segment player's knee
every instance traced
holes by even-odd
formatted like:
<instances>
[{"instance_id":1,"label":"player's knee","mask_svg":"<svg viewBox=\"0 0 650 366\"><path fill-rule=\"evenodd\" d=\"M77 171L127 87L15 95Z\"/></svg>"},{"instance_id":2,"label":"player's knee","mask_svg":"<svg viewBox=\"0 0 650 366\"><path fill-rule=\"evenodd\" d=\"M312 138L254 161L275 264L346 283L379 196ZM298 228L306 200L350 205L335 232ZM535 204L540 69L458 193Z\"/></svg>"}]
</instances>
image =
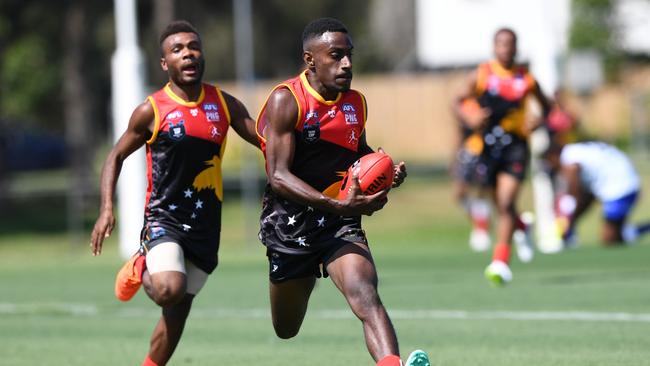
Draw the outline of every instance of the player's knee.
<instances>
[{"instance_id":1,"label":"player's knee","mask_svg":"<svg viewBox=\"0 0 650 366\"><path fill-rule=\"evenodd\" d=\"M496 211L501 215L509 215L511 216L516 214L516 210L515 203L513 202L497 202L495 206Z\"/></svg>"},{"instance_id":2,"label":"player's knee","mask_svg":"<svg viewBox=\"0 0 650 366\"><path fill-rule=\"evenodd\" d=\"M601 232L601 240L605 246L618 245L622 243L623 239L621 233L621 225L617 225L606 223Z\"/></svg>"},{"instance_id":3,"label":"player's knee","mask_svg":"<svg viewBox=\"0 0 650 366\"><path fill-rule=\"evenodd\" d=\"M157 285L153 301L154 300L159 306L163 307L177 304L183 299L186 293L185 285L182 283L165 283Z\"/></svg>"},{"instance_id":4,"label":"player's knee","mask_svg":"<svg viewBox=\"0 0 650 366\"><path fill-rule=\"evenodd\" d=\"M615 233L611 233L607 232L609 233L603 233L601 237L601 240L605 246L610 246L619 245L623 243L623 241L620 235L616 235Z\"/></svg>"}]
</instances>

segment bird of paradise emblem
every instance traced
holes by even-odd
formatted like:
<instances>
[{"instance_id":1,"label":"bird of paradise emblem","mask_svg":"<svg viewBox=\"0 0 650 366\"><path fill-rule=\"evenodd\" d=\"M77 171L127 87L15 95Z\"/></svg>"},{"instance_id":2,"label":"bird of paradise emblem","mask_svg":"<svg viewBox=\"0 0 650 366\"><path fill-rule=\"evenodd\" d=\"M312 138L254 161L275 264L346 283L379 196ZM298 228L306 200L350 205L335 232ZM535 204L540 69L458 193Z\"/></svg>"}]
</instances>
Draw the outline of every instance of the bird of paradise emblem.
<instances>
[{"instance_id":1,"label":"bird of paradise emblem","mask_svg":"<svg viewBox=\"0 0 650 366\"><path fill-rule=\"evenodd\" d=\"M332 184L322 192L325 196L327 196L331 198L336 198L342 185L343 181L342 179L337 181ZM345 171L339 171L335 174L340 177L344 177L346 173Z\"/></svg>"},{"instance_id":2,"label":"bird of paradise emblem","mask_svg":"<svg viewBox=\"0 0 650 366\"><path fill-rule=\"evenodd\" d=\"M216 154L209 160L205 161L205 165L209 166L199 173L195 178L193 182L193 187L197 189L197 191L205 189L213 189L219 201L223 201L223 189L221 171L221 160Z\"/></svg>"}]
</instances>

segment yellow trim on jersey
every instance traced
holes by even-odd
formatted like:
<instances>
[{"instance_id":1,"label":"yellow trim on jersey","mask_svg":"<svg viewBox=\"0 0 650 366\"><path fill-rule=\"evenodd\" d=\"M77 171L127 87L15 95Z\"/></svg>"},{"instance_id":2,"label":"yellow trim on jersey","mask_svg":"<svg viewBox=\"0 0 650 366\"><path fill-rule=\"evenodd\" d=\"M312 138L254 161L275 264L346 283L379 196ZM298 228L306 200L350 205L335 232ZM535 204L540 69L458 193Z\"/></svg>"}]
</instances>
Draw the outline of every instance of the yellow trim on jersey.
<instances>
[{"instance_id":1,"label":"yellow trim on jersey","mask_svg":"<svg viewBox=\"0 0 650 366\"><path fill-rule=\"evenodd\" d=\"M477 75L476 86L475 90L476 94L480 95L486 91L487 87L488 72L488 68L487 64L483 63L478 66L477 71Z\"/></svg>"},{"instance_id":2,"label":"yellow trim on jersey","mask_svg":"<svg viewBox=\"0 0 650 366\"><path fill-rule=\"evenodd\" d=\"M266 109L267 104L271 94L276 90L278 86L276 86L267 97L265 102L264 102L263 106L258 113L258 114L255 120L255 130L256 134L260 140L266 144L266 140L259 130L259 128L260 118L262 114Z\"/></svg>"},{"instance_id":3,"label":"yellow trim on jersey","mask_svg":"<svg viewBox=\"0 0 650 366\"><path fill-rule=\"evenodd\" d=\"M148 96L147 99L152 106L152 107L154 111L154 128L152 132L152 136L146 141L147 145L152 143L156 140L160 126L161 123L160 118L159 112L154 99L152 96Z\"/></svg>"},{"instance_id":4,"label":"yellow trim on jersey","mask_svg":"<svg viewBox=\"0 0 650 366\"><path fill-rule=\"evenodd\" d=\"M309 83L306 77L306 75L307 69L300 74L300 77L301 81L309 93L321 103L328 105L333 105L337 103L340 99L342 95L342 93L338 92L336 99L332 101L328 101L326 100L314 89L312 87Z\"/></svg>"},{"instance_id":5,"label":"yellow trim on jersey","mask_svg":"<svg viewBox=\"0 0 650 366\"><path fill-rule=\"evenodd\" d=\"M490 61L490 66L493 73L500 77L510 77L514 75L516 70L520 68L518 65L513 64L513 66L509 69L502 66L498 61L494 60Z\"/></svg>"},{"instance_id":6,"label":"yellow trim on jersey","mask_svg":"<svg viewBox=\"0 0 650 366\"><path fill-rule=\"evenodd\" d=\"M367 107L366 100L365 96L361 93L357 91L356 92L360 97L362 102L363 108L363 126L362 133L365 129L367 121Z\"/></svg>"},{"instance_id":7,"label":"yellow trim on jersey","mask_svg":"<svg viewBox=\"0 0 650 366\"><path fill-rule=\"evenodd\" d=\"M299 102L298 98L296 94L289 84L285 83L281 83L273 88L267 97L261 109L258 113L256 120L255 129L257 136L265 143L267 142L266 138L259 133L263 132L259 130L259 125L262 114L266 111L267 105L271 95L277 90L283 87L289 90L292 94L296 100L296 104L298 108L298 112L296 122L296 126L300 123L302 114L302 109Z\"/></svg>"},{"instance_id":8,"label":"yellow trim on jersey","mask_svg":"<svg viewBox=\"0 0 650 366\"><path fill-rule=\"evenodd\" d=\"M215 85L211 85L215 90L221 103L222 104L225 111L226 116L229 126L231 123L231 117L229 109L224 97L222 93L220 88L219 88Z\"/></svg>"},{"instance_id":9,"label":"yellow trim on jersey","mask_svg":"<svg viewBox=\"0 0 650 366\"><path fill-rule=\"evenodd\" d=\"M170 86L170 83L167 83L164 88L165 93L173 100L177 103L184 106L189 107L196 107L202 103L205 96L205 91L203 85L202 85L200 94L198 99L196 102L186 101L174 93Z\"/></svg>"},{"instance_id":10,"label":"yellow trim on jersey","mask_svg":"<svg viewBox=\"0 0 650 366\"><path fill-rule=\"evenodd\" d=\"M293 89L289 84L282 84L278 86L285 86L291 92L294 97L296 104L298 108L298 112L296 120L295 126L297 126L301 123L303 116L303 112L302 110L300 101L296 93Z\"/></svg>"},{"instance_id":11,"label":"yellow trim on jersey","mask_svg":"<svg viewBox=\"0 0 650 366\"><path fill-rule=\"evenodd\" d=\"M528 88L529 88L529 92L535 89L537 83L535 79L530 73L526 72L524 76L524 78L527 82Z\"/></svg>"},{"instance_id":12,"label":"yellow trim on jersey","mask_svg":"<svg viewBox=\"0 0 650 366\"><path fill-rule=\"evenodd\" d=\"M228 135L226 133L226 135L222 141L219 154L222 160L225 152L225 148L227 143L227 139Z\"/></svg>"}]
</instances>

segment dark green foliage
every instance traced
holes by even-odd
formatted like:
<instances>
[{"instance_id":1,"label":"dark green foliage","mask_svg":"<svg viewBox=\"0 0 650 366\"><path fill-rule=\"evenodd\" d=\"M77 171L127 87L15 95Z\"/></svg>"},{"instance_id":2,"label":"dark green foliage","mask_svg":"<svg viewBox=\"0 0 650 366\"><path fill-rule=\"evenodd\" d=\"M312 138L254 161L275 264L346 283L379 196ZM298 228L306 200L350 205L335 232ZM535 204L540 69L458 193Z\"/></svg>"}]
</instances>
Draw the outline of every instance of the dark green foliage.
<instances>
[{"instance_id":1,"label":"dark green foliage","mask_svg":"<svg viewBox=\"0 0 650 366\"><path fill-rule=\"evenodd\" d=\"M571 6L572 17L569 38L569 47L574 50L580 50L589 49L597 51L603 58L606 77L611 80L615 79L622 60L622 56L621 51L617 44L617 25L613 16L614 5L612 0L573 0Z\"/></svg>"}]
</instances>

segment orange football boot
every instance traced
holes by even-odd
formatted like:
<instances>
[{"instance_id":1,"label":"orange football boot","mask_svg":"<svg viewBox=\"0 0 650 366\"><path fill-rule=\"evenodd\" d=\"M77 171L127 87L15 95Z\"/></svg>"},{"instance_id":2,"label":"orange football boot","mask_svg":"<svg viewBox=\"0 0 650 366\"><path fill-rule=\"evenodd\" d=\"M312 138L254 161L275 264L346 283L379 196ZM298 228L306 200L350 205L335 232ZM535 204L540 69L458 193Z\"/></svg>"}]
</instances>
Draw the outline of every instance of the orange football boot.
<instances>
[{"instance_id":1,"label":"orange football boot","mask_svg":"<svg viewBox=\"0 0 650 366\"><path fill-rule=\"evenodd\" d=\"M122 267L117 274L115 286L115 294L118 299L122 301L129 301L138 291L142 283L142 275L146 267L145 256L137 253L129 259Z\"/></svg>"}]
</instances>

